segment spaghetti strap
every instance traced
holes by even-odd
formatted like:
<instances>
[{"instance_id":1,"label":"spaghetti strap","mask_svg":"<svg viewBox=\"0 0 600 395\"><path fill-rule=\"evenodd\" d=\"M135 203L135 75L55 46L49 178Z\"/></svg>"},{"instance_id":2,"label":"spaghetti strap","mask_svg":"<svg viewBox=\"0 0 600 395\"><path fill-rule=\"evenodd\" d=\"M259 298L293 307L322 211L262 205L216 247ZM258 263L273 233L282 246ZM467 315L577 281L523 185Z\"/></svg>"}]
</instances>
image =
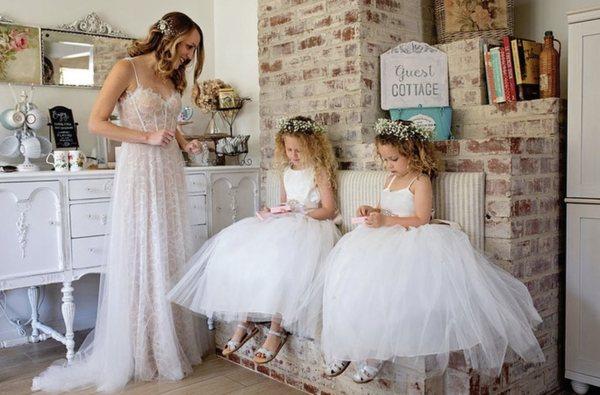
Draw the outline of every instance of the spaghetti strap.
<instances>
[{"instance_id":1,"label":"spaghetti strap","mask_svg":"<svg viewBox=\"0 0 600 395\"><path fill-rule=\"evenodd\" d=\"M133 68L134 73L136 81L137 86L135 87L139 87L140 85L139 79L138 76L135 65L132 58L130 57L124 58L129 61Z\"/></svg>"},{"instance_id":2,"label":"spaghetti strap","mask_svg":"<svg viewBox=\"0 0 600 395\"><path fill-rule=\"evenodd\" d=\"M413 178L410 182L407 187L407 189L411 189L410 188L413 184L419 177L419 175L417 175L417 176Z\"/></svg>"},{"instance_id":3,"label":"spaghetti strap","mask_svg":"<svg viewBox=\"0 0 600 395\"><path fill-rule=\"evenodd\" d=\"M396 178L396 174L393 174L391 179L390 180L384 188L384 189L388 189L388 191L390 187Z\"/></svg>"}]
</instances>

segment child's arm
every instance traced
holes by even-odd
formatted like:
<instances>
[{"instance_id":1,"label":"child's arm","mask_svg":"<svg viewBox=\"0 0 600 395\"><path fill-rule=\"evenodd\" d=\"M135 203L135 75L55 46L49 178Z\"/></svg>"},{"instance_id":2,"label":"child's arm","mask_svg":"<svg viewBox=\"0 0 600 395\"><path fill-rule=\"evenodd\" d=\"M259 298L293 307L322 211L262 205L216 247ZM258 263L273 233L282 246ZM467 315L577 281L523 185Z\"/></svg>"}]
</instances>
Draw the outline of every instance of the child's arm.
<instances>
[{"instance_id":1,"label":"child's arm","mask_svg":"<svg viewBox=\"0 0 600 395\"><path fill-rule=\"evenodd\" d=\"M400 225L406 227L417 227L429 223L431 215L433 191L432 190L432 185L429 177L421 176L413 183L414 195L415 215L410 217L405 217L387 216L377 212L371 212L365 224L371 227L391 226Z\"/></svg>"},{"instance_id":2,"label":"child's arm","mask_svg":"<svg viewBox=\"0 0 600 395\"><path fill-rule=\"evenodd\" d=\"M367 205L362 205L358 208L357 212L358 216L363 217L368 217L371 212L379 212L381 211L380 206L380 202L378 202L376 207L374 207ZM391 173L386 179L386 180L383 187L388 188L394 177Z\"/></svg>"},{"instance_id":3,"label":"child's arm","mask_svg":"<svg viewBox=\"0 0 600 395\"><path fill-rule=\"evenodd\" d=\"M321 172L316 178L317 187L319 191L321 199L321 207L311 210L306 214L314 219L320 220L333 219L336 214L337 206L334 192L331 184L325 172Z\"/></svg>"},{"instance_id":4,"label":"child's arm","mask_svg":"<svg viewBox=\"0 0 600 395\"><path fill-rule=\"evenodd\" d=\"M284 184L283 177L282 175L280 178L280 201L279 199L280 204L285 204L287 201L287 197Z\"/></svg>"}]
</instances>

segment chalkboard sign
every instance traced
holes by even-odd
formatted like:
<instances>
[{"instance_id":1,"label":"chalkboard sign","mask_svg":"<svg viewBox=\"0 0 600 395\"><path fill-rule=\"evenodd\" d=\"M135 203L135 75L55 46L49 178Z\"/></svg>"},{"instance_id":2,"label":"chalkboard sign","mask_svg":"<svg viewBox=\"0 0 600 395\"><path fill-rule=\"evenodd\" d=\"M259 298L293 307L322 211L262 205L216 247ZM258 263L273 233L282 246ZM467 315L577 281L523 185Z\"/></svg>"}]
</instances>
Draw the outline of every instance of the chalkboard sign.
<instances>
[{"instance_id":1,"label":"chalkboard sign","mask_svg":"<svg viewBox=\"0 0 600 395\"><path fill-rule=\"evenodd\" d=\"M56 148L76 148L79 146L77 136L77 125L74 120L73 114L71 109L61 106L57 106L49 109L50 117L50 122L52 127L55 140Z\"/></svg>"},{"instance_id":2,"label":"chalkboard sign","mask_svg":"<svg viewBox=\"0 0 600 395\"><path fill-rule=\"evenodd\" d=\"M447 55L441 51L424 43L414 42L409 42L393 48L381 55L381 106L384 110L404 108L422 107L443 107L449 105L448 77L448 70Z\"/></svg>"}]
</instances>

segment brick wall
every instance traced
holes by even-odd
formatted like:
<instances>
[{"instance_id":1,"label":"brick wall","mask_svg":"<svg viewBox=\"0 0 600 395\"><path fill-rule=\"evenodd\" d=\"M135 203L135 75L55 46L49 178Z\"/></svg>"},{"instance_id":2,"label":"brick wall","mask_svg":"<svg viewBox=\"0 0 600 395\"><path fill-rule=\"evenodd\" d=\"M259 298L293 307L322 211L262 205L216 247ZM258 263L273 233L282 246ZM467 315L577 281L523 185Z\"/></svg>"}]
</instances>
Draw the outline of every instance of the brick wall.
<instances>
[{"instance_id":1,"label":"brick wall","mask_svg":"<svg viewBox=\"0 0 600 395\"><path fill-rule=\"evenodd\" d=\"M542 365L527 364L510 351L500 378L494 379L479 376L468 368L460 354L454 354L449 367L443 377L430 377L425 366L410 367L399 364L387 364L377 379L368 385L356 386L347 374L332 380L325 378L322 373L323 362L313 341L292 336L279 357L266 367L255 366L251 360L253 351L258 348L264 337L252 340L234 360L249 368L311 393L434 394L483 394L505 392L541 394L560 388L563 375L562 365L563 345L564 241L564 204L564 169L565 103L557 99L545 99L503 106L485 105L466 107L458 110L453 127L460 139L435 143L446 171L484 171L486 175L486 197L485 249L487 256L526 284L544 321L535 333L548 360ZM222 347L234 326L219 324L215 341Z\"/></svg>"},{"instance_id":2,"label":"brick wall","mask_svg":"<svg viewBox=\"0 0 600 395\"><path fill-rule=\"evenodd\" d=\"M374 382L361 386L355 385L347 374L332 380L323 377L321 355L312 341L292 336L279 357L267 366L256 366L250 359L264 337L255 338L235 356L231 357L235 362L310 393L371 393L450 394L515 392L540 394L559 388L562 378L564 263L563 229L564 165L564 101L550 99L499 105L484 105L487 101L480 50L482 40L472 39L438 46L449 56L450 97L453 108L453 133L457 140L435 143L446 171L484 171L486 175L486 253L495 262L523 281L527 286L544 321L536 333L547 359L543 365L526 364L510 352L501 377L494 379L482 377L467 368L460 354L454 355L444 376L431 377L424 364L409 367L401 364L387 364ZM262 167L268 168L272 157L275 121L282 116L309 115L326 124L342 168L374 168L373 122L384 113L379 109L379 55L399 43L413 40L431 42L432 18L426 9L432 2L409 0L259 0L259 46ZM217 322L216 344L222 346L234 327Z\"/></svg>"},{"instance_id":3,"label":"brick wall","mask_svg":"<svg viewBox=\"0 0 600 395\"><path fill-rule=\"evenodd\" d=\"M498 106L490 105L466 107L454 111L453 129L459 140L436 143L447 171L484 171L486 175L486 197L485 249L488 257L527 285L537 308L544 321L535 333L548 360L541 366L528 364L511 354L500 378L496 380L487 380L468 370L460 359L446 372L445 383L447 393L459 393L461 388L471 393L494 393L510 390L520 393L544 393L560 387L563 375L561 365L564 341L563 337L564 249L564 170L565 102L558 99L545 99Z\"/></svg>"},{"instance_id":4,"label":"brick wall","mask_svg":"<svg viewBox=\"0 0 600 395\"><path fill-rule=\"evenodd\" d=\"M376 119L383 115L379 102L379 54L404 41L431 41L433 37L433 18L430 9L432 0L259 0L259 26L258 31L261 93L260 98L262 166L268 169L273 153L273 138L277 118L308 114L328 126L329 135L334 144L342 168L366 168L374 166L372 150L368 144L373 138L372 127Z\"/></svg>"}]
</instances>

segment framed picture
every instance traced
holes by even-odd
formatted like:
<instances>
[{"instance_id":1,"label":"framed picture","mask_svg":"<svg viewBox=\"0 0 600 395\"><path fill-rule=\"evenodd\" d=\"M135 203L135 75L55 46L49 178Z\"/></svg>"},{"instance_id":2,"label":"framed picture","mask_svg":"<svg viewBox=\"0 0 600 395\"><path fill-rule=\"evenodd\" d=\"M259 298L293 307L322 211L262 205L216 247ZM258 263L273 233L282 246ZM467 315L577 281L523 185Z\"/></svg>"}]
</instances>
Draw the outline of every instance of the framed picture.
<instances>
[{"instance_id":1,"label":"framed picture","mask_svg":"<svg viewBox=\"0 0 600 395\"><path fill-rule=\"evenodd\" d=\"M231 88L224 88L219 90L218 94L219 98L219 108L224 109L232 108L236 107L237 103L237 94L235 90Z\"/></svg>"},{"instance_id":2,"label":"framed picture","mask_svg":"<svg viewBox=\"0 0 600 395\"><path fill-rule=\"evenodd\" d=\"M36 27L14 24L4 23L0 23L0 82L11 82L21 84L40 84L42 72L40 42L40 28Z\"/></svg>"},{"instance_id":3,"label":"framed picture","mask_svg":"<svg viewBox=\"0 0 600 395\"><path fill-rule=\"evenodd\" d=\"M470 38L480 37L494 39L501 39L504 35L514 35L514 0L434 0L437 34L439 43L443 43Z\"/></svg>"},{"instance_id":4,"label":"framed picture","mask_svg":"<svg viewBox=\"0 0 600 395\"><path fill-rule=\"evenodd\" d=\"M508 28L508 23L507 0L489 0L485 1L463 0L445 0L445 26L448 33L460 32L481 31Z\"/></svg>"}]
</instances>

